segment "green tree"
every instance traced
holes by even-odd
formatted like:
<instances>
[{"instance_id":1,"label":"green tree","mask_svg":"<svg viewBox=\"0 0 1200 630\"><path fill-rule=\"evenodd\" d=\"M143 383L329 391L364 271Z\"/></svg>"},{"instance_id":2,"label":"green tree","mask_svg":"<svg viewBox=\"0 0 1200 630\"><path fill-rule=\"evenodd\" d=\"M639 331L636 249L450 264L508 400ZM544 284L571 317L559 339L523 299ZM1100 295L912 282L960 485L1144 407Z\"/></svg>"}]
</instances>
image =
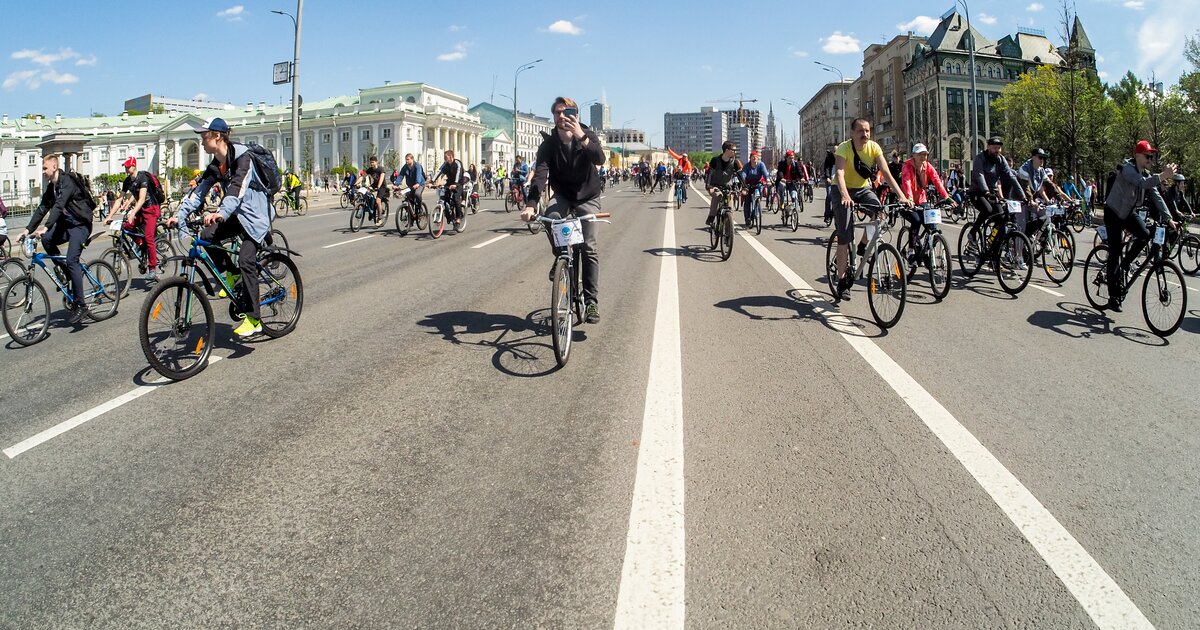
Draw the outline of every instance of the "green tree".
<instances>
[{"instance_id":1,"label":"green tree","mask_svg":"<svg viewBox=\"0 0 1200 630\"><path fill-rule=\"evenodd\" d=\"M1114 104L1114 113L1109 141L1118 147L1121 154L1127 154L1138 140L1149 137L1149 117L1145 103L1142 98L1143 85L1141 80L1130 70L1120 80L1117 84L1109 86L1108 90Z\"/></svg>"},{"instance_id":2,"label":"green tree","mask_svg":"<svg viewBox=\"0 0 1200 630\"><path fill-rule=\"evenodd\" d=\"M389 173L399 168L400 158L398 151L395 149L389 149L382 157L382 163L384 167Z\"/></svg>"},{"instance_id":3,"label":"green tree","mask_svg":"<svg viewBox=\"0 0 1200 630\"><path fill-rule=\"evenodd\" d=\"M694 168L698 168L702 170L711 160L717 153L707 152L695 151L697 152L689 152L687 155Z\"/></svg>"},{"instance_id":4,"label":"green tree","mask_svg":"<svg viewBox=\"0 0 1200 630\"><path fill-rule=\"evenodd\" d=\"M302 165L304 178L307 179L312 176L314 169L313 140L313 133L308 133L303 136Z\"/></svg>"}]
</instances>

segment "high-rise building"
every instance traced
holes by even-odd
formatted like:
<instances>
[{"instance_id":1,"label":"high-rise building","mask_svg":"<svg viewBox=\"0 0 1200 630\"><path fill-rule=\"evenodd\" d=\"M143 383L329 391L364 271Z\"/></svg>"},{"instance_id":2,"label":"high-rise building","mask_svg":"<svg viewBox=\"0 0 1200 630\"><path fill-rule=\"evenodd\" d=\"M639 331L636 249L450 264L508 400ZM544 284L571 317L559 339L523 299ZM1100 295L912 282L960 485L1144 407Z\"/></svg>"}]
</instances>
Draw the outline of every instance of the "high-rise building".
<instances>
[{"instance_id":1,"label":"high-rise building","mask_svg":"<svg viewBox=\"0 0 1200 630\"><path fill-rule=\"evenodd\" d=\"M853 81L848 79L844 82L836 81L825 84L801 109L802 122L800 156L817 164L821 163L825 156L825 152L848 138L849 126L855 116L850 107L849 94L850 87Z\"/></svg>"},{"instance_id":2,"label":"high-rise building","mask_svg":"<svg viewBox=\"0 0 1200 630\"><path fill-rule=\"evenodd\" d=\"M610 107L605 103L599 102L591 105L590 110L590 126L592 130L597 131L608 129L611 127L610 114Z\"/></svg>"},{"instance_id":3,"label":"high-rise building","mask_svg":"<svg viewBox=\"0 0 1200 630\"><path fill-rule=\"evenodd\" d=\"M906 100L904 94L904 68L910 64L918 46L926 42L926 38L909 33L894 38L886 44L871 44L864 52L862 75L854 84L851 91L859 106L859 114L872 121L872 137L887 154L896 151L902 154L908 153L916 142L928 143L931 139L914 137L909 133Z\"/></svg>"},{"instance_id":4,"label":"high-rise building","mask_svg":"<svg viewBox=\"0 0 1200 630\"><path fill-rule=\"evenodd\" d=\"M721 144L725 141L729 127L726 116L712 107L702 107L699 113L664 113L664 144L678 153L719 151Z\"/></svg>"},{"instance_id":5,"label":"high-rise building","mask_svg":"<svg viewBox=\"0 0 1200 630\"><path fill-rule=\"evenodd\" d=\"M763 121L759 111L750 109L739 108L732 110L723 110L722 114L726 117L726 127L731 128L741 125L749 128L749 144L754 151L763 147Z\"/></svg>"}]
</instances>

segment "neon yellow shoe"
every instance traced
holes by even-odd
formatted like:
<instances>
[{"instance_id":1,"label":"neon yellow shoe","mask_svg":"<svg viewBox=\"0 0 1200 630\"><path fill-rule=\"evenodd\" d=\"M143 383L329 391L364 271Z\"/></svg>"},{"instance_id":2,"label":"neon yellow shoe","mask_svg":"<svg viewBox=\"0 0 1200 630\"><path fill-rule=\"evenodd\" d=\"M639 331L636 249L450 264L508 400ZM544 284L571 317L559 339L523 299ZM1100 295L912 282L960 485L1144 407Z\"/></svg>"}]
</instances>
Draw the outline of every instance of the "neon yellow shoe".
<instances>
[{"instance_id":1,"label":"neon yellow shoe","mask_svg":"<svg viewBox=\"0 0 1200 630\"><path fill-rule=\"evenodd\" d=\"M245 316L241 325L238 326L234 331L235 334L240 337L245 337L262 332L262 326L261 321L253 318L249 316Z\"/></svg>"},{"instance_id":2,"label":"neon yellow shoe","mask_svg":"<svg viewBox=\"0 0 1200 630\"><path fill-rule=\"evenodd\" d=\"M230 273L232 272L225 272L224 276L226 283L232 288L240 279L240 274ZM223 287L218 294L218 298L225 298L229 296Z\"/></svg>"}]
</instances>

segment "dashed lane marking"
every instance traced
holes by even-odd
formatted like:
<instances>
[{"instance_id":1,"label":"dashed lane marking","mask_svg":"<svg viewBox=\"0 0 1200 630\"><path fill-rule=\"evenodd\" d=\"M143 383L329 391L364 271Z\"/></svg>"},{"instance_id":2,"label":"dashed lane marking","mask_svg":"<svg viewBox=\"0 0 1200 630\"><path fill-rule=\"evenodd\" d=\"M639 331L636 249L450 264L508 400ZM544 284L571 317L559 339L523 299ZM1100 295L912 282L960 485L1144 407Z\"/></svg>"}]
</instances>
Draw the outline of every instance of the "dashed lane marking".
<instances>
[{"instance_id":1,"label":"dashed lane marking","mask_svg":"<svg viewBox=\"0 0 1200 630\"><path fill-rule=\"evenodd\" d=\"M322 249L326 249L335 247L371 238L377 235L372 234L366 236L328 245L322 247Z\"/></svg>"}]
</instances>

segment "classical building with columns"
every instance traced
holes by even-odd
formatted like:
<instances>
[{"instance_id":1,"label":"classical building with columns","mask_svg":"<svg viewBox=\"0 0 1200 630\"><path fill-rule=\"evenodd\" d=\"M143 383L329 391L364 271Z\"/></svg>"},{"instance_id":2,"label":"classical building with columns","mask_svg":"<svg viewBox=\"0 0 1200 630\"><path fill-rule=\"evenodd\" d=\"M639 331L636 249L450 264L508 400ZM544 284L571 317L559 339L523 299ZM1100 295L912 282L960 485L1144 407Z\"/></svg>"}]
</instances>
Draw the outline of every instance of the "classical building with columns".
<instances>
[{"instance_id":1,"label":"classical building with columns","mask_svg":"<svg viewBox=\"0 0 1200 630\"><path fill-rule=\"evenodd\" d=\"M402 164L405 153L411 153L430 170L443 161L443 151L452 148L464 164L479 163L482 157L482 136L485 130L477 115L468 112L468 98L423 83L405 82L364 89L354 96L342 96L304 103L301 111L299 165L293 163L290 104L271 106L261 103L223 112L236 141L257 143L273 151L282 168L292 168L318 176L343 163L364 168L370 155L378 155L384 164L393 156ZM20 205L41 194L41 141L50 135L67 132L82 135L86 140L75 169L88 176L120 173L126 156L137 157L140 168L164 175L170 169L184 166L197 170L210 160L202 152L192 126L205 120L195 114L169 111L159 114L81 118L0 118L0 194L11 205Z\"/></svg>"}]
</instances>

